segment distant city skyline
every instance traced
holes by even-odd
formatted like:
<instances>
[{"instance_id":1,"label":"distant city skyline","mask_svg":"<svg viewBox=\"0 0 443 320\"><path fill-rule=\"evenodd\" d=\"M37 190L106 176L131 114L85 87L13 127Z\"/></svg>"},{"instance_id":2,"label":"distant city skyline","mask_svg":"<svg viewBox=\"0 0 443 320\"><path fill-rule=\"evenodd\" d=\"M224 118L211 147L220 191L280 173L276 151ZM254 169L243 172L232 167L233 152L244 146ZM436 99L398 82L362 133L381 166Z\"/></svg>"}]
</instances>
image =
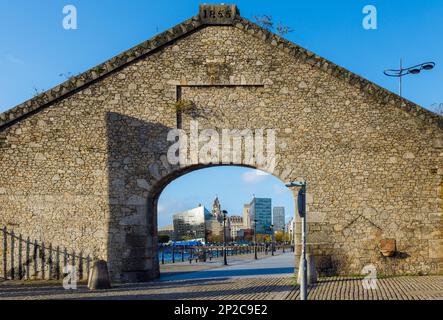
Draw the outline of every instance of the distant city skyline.
<instances>
[{"instance_id":1,"label":"distant city skyline","mask_svg":"<svg viewBox=\"0 0 443 320\"><path fill-rule=\"evenodd\" d=\"M210 210L216 195L219 199L223 210L227 210L229 216L243 216L243 205L250 203L254 196L264 198L272 198L272 205L275 206L285 207L286 221L294 215L294 199L291 191L284 186L284 183L274 176L263 172L259 170L235 166L228 166L224 167L213 167L195 171L178 178L169 184L164 190L160 196L158 204L158 227L161 228L172 224L174 214L188 210L196 207L200 204Z\"/></svg>"}]
</instances>

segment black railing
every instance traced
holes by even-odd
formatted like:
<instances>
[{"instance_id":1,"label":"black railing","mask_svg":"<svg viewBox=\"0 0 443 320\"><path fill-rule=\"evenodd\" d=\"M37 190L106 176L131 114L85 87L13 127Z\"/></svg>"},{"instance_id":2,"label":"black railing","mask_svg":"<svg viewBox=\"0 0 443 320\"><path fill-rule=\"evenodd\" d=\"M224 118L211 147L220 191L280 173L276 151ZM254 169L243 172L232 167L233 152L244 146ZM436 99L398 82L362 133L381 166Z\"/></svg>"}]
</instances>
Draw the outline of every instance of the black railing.
<instances>
[{"instance_id":1,"label":"black railing","mask_svg":"<svg viewBox=\"0 0 443 320\"><path fill-rule=\"evenodd\" d=\"M54 247L51 243L47 244L44 242L39 243L37 240L32 241L28 236L25 240L21 234L16 235L13 231L9 231L5 227L0 230L2 238L0 245L0 251L2 258L0 272L0 279L7 280L27 280L60 279L64 277L64 267L69 266L76 266L78 280L87 279L93 260L89 255L85 256L82 252L78 253L74 251L68 252L68 250L59 246Z\"/></svg>"},{"instance_id":2,"label":"black railing","mask_svg":"<svg viewBox=\"0 0 443 320\"><path fill-rule=\"evenodd\" d=\"M196 262L204 262L223 257L223 246L172 246L160 245L158 253L160 263L164 264L189 261L189 263ZM249 254L253 254L255 249L254 245L249 245L247 246L226 246L226 252L227 256L232 256ZM283 253L291 251L292 252L294 251L294 247L290 245L276 244L274 247L274 252L280 251ZM268 244L269 245L257 245L257 251L258 253L267 255L272 250L272 246Z\"/></svg>"}]
</instances>

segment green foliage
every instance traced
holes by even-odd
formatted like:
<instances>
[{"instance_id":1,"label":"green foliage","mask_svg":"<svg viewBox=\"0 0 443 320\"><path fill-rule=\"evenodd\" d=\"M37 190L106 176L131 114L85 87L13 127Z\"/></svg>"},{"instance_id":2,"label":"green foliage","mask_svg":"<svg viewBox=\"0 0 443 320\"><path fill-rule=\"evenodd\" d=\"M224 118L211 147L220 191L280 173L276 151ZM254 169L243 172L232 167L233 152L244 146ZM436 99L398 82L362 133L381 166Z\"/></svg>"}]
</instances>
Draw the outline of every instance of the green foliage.
<instances>
[{"instance_id":1,"label":"green foliage","mask_svg":"<svg viewBox=\"0 0 443 320\"><path fill-rule=\"evenodd\" d=\"M192 111L194 108L195 107L193 102L188 100L180 99L174 105L175 108L177 112L182 112L184 113Z\"/></svg>"},{"instance_id":2,"label":"green foliage","mask_svg":"<svg viewBox=\"0 0 443 320\"><path fill-rule=\"evenodd\" d=\"M170 238L170 236L169 235L161 234L162 235L158 235L158 239L159 243L165 243L169 242Z\"/></svg>"},{"instance_id":3,"label":"green foliage","mask_svg":"<svg viewBox=\"0 0 443 320\"><path fill-rule=\"evenodd\" d=\"M272 237L270 236L272 235L261 234L257 234L256 238L257 240L257 242L271 242Z\"/></svg>"}]
</instances>

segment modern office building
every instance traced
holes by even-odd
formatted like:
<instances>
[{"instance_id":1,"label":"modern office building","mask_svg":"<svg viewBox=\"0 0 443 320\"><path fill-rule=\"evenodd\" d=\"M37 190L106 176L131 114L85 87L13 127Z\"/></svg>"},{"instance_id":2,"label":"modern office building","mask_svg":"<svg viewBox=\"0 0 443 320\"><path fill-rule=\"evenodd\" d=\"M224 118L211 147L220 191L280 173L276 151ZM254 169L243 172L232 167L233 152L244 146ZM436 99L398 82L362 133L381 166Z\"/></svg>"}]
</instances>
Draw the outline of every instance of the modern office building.
<instances>
[{"instance_id":1,"label":"modern office building","mask_svg":"<svg viewBox=\"0 0 443 320\"><path fill-rule=\"evenodd\" d=\"M250 216L252 228L259 234L273 234L270 227L272 224L272 200L269 198L256 198L254 197L250 204ZM256 221L256 227L255 224L255 219Z\"/></svg>"},{"instance_id":2,"label":"modern office building","mask_svg":"<svg viewBox=\"0 0 443 320\"><path fill-rule=\"evenodd\" d=\"M273 220L274 230L277 231L282 231L285 227L285 208L283 207L274 207L273 210Z\"/></svg>"},{"instance_id":3,"label":"modern office building","mask_svg":"<svg viewBox=\"0 0 443 320\"><path fill-rule=\"evenodd\" d=\"M178 241L186 239L194 239L201 238L206 239L206 221L211 218L211 213L204 207L200 205L199 207L192 209L179 213L173 215L174 236L174 240Z\"/></svg>"}]
</instances>

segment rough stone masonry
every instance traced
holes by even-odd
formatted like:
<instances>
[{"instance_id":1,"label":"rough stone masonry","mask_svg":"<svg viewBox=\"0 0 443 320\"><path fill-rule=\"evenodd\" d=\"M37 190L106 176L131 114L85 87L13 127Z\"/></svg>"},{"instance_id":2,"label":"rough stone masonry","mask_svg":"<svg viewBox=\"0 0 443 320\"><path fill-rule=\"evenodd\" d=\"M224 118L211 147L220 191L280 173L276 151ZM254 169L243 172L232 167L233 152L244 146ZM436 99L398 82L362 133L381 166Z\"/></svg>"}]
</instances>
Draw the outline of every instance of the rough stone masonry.
<instances>
[{"instance_id":1,"label":"rough stone masonry","mask_svg":"<svg viewBox=\"0 0 443 320\"><path fill-rule=\"evenodd\" d=\"M163 188L178 176L208 165L198 164L181 167L169 165L165 157L170 144L166 138L168 131L178 127L189 130L190 119L198 121L201 128L276 129L276 168L272 173L284 182L302 178L308 180L309 243L321 274L358 274L367 264L374 264L380 274L434 274L443 272L442 200L443 156L443 123L442 118L242 18L235 6L202 5L198 15L80 75L0 115L0 224L30 237L107 260L113 279L139 281L156 278L159 274L157 247L157 200ZM379 243L385 239L396 239L396 254L392 257L382 257ZM178 101L192 102L192 112L177 109Z\"/></svg>"}]
</instances>

